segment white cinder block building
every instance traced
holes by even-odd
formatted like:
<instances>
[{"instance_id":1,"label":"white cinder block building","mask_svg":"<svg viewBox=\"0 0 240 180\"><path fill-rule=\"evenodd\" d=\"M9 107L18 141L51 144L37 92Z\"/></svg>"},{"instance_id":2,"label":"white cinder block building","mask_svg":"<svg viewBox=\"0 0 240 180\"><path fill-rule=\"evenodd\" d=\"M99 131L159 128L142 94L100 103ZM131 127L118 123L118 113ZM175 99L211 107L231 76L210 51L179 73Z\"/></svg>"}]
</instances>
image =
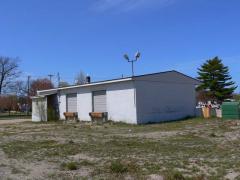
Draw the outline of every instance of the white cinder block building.
<instances>
[{"instance_id":1,"label":"white cinder block building","mask_svg":"<svg viewBox=\"0 0 240 180\"><path fill-rule=\"evenodd\" d=\"M54 109L54 112L58 114L60 119L65 119L64 112L77 112L79 121L91 121L89 114L91 112L107 112L109 120L134 124L141 124L175 120L187 117L188 116L195 116L196 96L195 86L199 84L199 81L176 71L169 71L125 78L90 83L88 84L72 86L48 90L38 91L38 96L33 98L32 109L32 121L47 121L49 118L48 114L49 109Z\"/></svg>"}]
</instances>

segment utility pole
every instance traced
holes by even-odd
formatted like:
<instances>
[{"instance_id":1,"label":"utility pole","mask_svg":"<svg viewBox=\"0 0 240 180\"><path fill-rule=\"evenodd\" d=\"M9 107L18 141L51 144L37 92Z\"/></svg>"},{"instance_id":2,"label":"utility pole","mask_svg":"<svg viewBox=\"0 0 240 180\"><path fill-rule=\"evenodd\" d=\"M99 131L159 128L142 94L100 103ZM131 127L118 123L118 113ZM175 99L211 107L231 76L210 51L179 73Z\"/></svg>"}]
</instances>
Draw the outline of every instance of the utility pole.
<instances>
[{"instance_id":1,"label":"utility pole","mask_svg":"<svg viewBox=\"0 0 240 180\"><path fill-rule=\"evenodd\" d=\"M27 76L27 115L29 115L30 105L30 80L31 76Z\"/></svg>"},{"instance_id":2,"label":"utility pole","mask_svg":"<svg viewBox=\"0 0 240 180\"><path fill-rule=\"evenodd\" d=\"M58 87L60 87L60 73L58 71L57 75Z\"/></svg>"},{"instance_id":3,"label":"utility pole","mask_svg":"<svg viewBox=\"0 0 240 180\"><path fill-rule=\"evenodd\" d=\"M60 106L60 102L61 104L60 99L60 92L59 88L58 90L59 87L60 88L60 79L61 81L60 77L60 73L58 71L57 75L57 79L58 85L57 84L58 87L57 89L58 89L57 91L58 103L58 107L57 105L58 109L57 107L57 113L60 118L60 114L59 116L60 112L59 108Z\"/></svg>"},{"instance_id":4,"label":"utility pole","mask_svg":"<svg viewBox=\"0 0 240 180\"><path fill-rule=\"evenodd\" d=\"M52 77L55 76L51 74L47 75L49 76L49 79L52 83Z\"/></svg>"}]
</instances>

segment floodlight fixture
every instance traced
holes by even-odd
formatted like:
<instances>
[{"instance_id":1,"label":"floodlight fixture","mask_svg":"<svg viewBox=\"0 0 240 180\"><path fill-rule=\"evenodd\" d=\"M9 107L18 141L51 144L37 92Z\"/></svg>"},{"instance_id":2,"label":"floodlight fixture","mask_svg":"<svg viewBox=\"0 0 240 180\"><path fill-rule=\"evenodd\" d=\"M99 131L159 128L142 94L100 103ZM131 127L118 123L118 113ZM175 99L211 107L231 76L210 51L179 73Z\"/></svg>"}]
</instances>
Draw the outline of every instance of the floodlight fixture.
<instances>
[{"instance_id":1,"label":"floodlight fixture","mask_svg":"<svg viewBox=\"0 0 240 180\"><path fill-rule=\"evenodd\" d=\"M124 58L130 63L131 63L132 69L132 78L134 75L134 62L135 62L140 58L141 54L138 50L135 54L135 59L131 60L130 59L128 55L126 54L124 54Z\"/></svg>"},{"instance_id":2,"label":"floodlight fixture","mask_svg":"<svg viewBox=\"0 0 240 180\"><path fill-rule=\"evenodd\" d=\"M124 54L124 58L128 61L130 60L128 55L126 54Z\"/></svg>"},{"instance_id":3,"label":"floodlight fixture","mask_svg":"<svg viewBox=\"0 0 240 180\"><path fill-rule=\"evenodd\" d=\"M136 60L140 58L141 54L138 50L135 55Z\"/></svg>"}]
</instances>

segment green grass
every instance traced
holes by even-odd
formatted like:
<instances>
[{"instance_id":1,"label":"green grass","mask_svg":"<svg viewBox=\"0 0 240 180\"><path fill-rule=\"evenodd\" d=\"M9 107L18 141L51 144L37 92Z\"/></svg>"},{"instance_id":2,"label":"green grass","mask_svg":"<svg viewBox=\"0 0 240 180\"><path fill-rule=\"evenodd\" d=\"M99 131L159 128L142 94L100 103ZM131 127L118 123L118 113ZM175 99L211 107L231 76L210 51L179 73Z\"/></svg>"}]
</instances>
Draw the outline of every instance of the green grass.
<instances>
[{"instance_id":1,"label":"green grass","mask_svg":"<svg viewBox=\"0 0 240 180\"><path fill-rule=\"evenodd\" d=\"M67 143L61 144L53 140L47 140L43 141L14 141L6 143L5 144L1 146L3 150L7 155L9 158L24 159L32 159L39 160L57 157L64 157L70 155L74 155L78 153L80 149L81 145L77 144ZM41 150L41 152L38 151Z\"/></svg>"},{"instance_id":2,"label":"green grass","mask_svg":"<svg viewBox=\"0 0 240 180\"><path fill-rule=\"evenodd\" d=\"M190 120L168 123L145 125L129 125L121 123L110 123L102 126L96 125L92 126L88 124L79 124L43 123L32 124L30 123L23 123L17 126L5 126L5 131L0 129L0 148L9 159L14 159L18 161L53 163L60 172L53 170L56 174L72 170L81 171L84 169L89 171L87 178L100 179L122 179L128 175L136 179L145 179L152 174L157 174L163 176L167 179L222 179L229 171L240 172L240 142L239 138L234 138L240 134L240 126L233 125L232 121L224 121L213 119L208 120L196 119L190 119ZM233 137L227 136L227 133L232 133ZM62 175L68 179L67 174Z\"/></svg>"},{"instance_id":3,"label":"green grass","mask_svg":"<svg viewBox=\"0 0 240 180\"><path fill-rule=\"evenodd\" d=\"M5 113L0 113L0 120L10 119L14 120L15 119L29 119L31 118L31 114L30 112L28 116L27 113L17 112L10 112L10 114L7 112L3 112Z\"/></svg>"},{"instance_id":4,"label":"green grass","mask_svg":"<svg viewBox=\"0 0 240 180\"><path fill-rule=\"evenodd\" d=\"M127 166L122 163L120 162L122 161L117 160L119 161L115 161L111 162L110 167L109 168L112 173L119 173L120 174L129 172L128 171L128 170Z\"/></svg>"}]
</instances>

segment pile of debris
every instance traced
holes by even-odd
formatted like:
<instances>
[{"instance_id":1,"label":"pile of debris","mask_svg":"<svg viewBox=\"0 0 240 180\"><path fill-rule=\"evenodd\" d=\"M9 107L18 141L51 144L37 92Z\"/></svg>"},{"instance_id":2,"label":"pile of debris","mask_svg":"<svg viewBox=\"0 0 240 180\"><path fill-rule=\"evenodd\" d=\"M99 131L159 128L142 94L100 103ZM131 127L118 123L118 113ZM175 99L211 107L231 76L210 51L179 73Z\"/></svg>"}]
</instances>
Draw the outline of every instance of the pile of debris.
<instances>
[{"instance_id":1,"label":"pile of debris","mask_svg":"<svg viewBox=\"0 0 240 180\"><path fill-rule=\"evenodd\" d=\"M199 109L203 110L202 111L202 114L204 118L209 118L213 116L216 116L218 118L222 118L222 114L221 105L214 101L215 102L208 101L207 103L201 102L199 102L196 108Z\"/></svg>"}]
</instances>

